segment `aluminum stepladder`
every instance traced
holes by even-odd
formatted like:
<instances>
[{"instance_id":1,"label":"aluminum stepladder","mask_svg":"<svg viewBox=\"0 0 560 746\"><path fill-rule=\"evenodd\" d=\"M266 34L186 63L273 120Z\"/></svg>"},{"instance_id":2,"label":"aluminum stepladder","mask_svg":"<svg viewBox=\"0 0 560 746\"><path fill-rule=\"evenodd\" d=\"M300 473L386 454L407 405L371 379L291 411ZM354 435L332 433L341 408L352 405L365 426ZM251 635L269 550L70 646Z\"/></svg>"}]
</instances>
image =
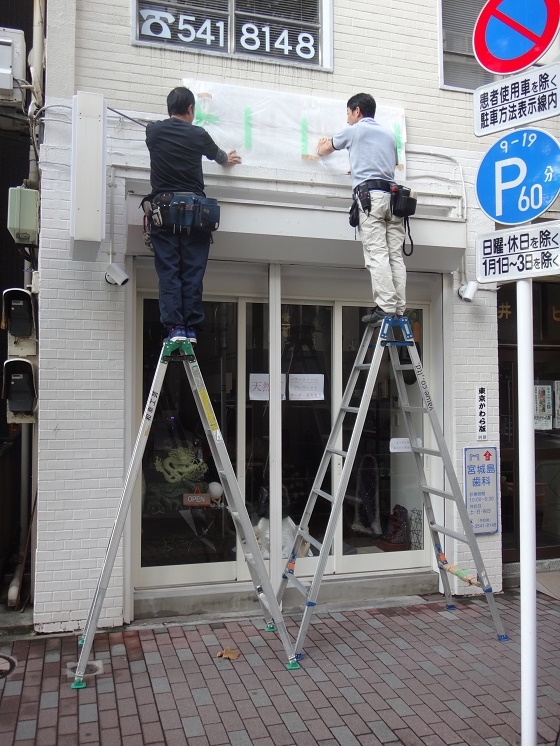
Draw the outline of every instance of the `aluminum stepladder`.
<instances>
[{"instance_id":1,"label":"aluminum stepladder","mask_svg":"<svg viewBox=\"0 0 560 746\"><path fill-rule=\"evenodd\" d=\"M288 658L287 668L299 668L280 608L265 565L220 429L191 344L187 340L175 342L165 341L163 345L150 390L125 481L119 506L99 579L80 642L81 650L71 688L85 688L84 678L104 600L114 565L136 481L169 362L183 362L184 367L207 438L231 516L233 520L267 624L267 631L278 631Z\"/></svg>"},{"instance_id":2,"label":"aluminum stepladder","mask_svg":"<svg viewBox=\"0 0 560 746\"><path fill-rule=\"evenodd\" d=\"M465 504L459 484L426 381L408 317L386 316L382 323L370 362L365 362L375 329L372 324L367 325L324 453L315 478L277 594L279 604L289 583L305 598L305 607L294 650L296 660L301 660L305 641L339 520L362 433L385 348L387 347L395 376L400 406L403 412L408 436L415 461L427 519L448 609L455 609L449 581L449 572L482 588L500 641L507 641L497 606ZM469 545L478 577L474 578L465 571L448 564L442 549L443 544L440 534ZM295 576L296 557L304 540L319 550L317 569L308 587ZM455 503L464 533L457 532L436 523L431 497L433 495ZM309 523L318 498L327 500L332 506L323 541L319 541L309 534ZM442 458L448 490L432 487L427 484L423 461L425 455ZM424 439L415 432L413 415L419 413L428 417L438 449L423 448ZM343 463L340 477L333 496L323 486L333 456L342 456ZM410 406L403 371L413 371L422 395L422 406ZM346 415L356 416L347 450L341 450L340 443L343 422ZM362 374L367 374L358 407L349 405ZM399 359L398 348L407 347L411 362L404 363ZM397 328L402 331L403 340L395 340L393 332Z\"/></svg>"}]
</instances>

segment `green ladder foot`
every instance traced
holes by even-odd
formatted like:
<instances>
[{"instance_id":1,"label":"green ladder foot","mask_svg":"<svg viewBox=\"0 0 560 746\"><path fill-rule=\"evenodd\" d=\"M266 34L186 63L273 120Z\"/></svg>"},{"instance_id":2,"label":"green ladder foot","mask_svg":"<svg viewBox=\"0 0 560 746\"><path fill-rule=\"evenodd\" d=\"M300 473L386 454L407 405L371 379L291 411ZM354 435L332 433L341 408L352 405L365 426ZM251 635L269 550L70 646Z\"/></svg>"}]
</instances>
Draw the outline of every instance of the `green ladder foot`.
<instances>
[{"instance_id":1,"label":"green ladder foot","mask_svg":"<svg viewBox=\"0 0 560 746\"><path fill-rule=\"evenodd\" d=\"M85 637L82 636L78 641L78 646L81 647L83 646L85 641Z\"/></svg>"},{"instance_id":2,"label":"green ladder foot","mask_svg":"<svg viewBox=\"0 0 560 746\"><path fill-rule=\"evenodd\" d=\"M297 670L301 668L300 664L295 660L293 660L286 664L286 669L289 670Z\"/></svg>"},{"instance_id":3,"label":"green ladder foot","mask_svg":"<svg viewBox=\"0 0 560 746\"><path fill-rule=\"evenodd\" d=\"M277 632L277 627L274 623L270 623L266 625L265 630L267 632Z\"/></svg>"},{"instance_id":4,"label":"green ladder foot","mask_svg":"<svg viewBox=\"0 0 560 746\"><path fill-rule=\"evenodd\" d=\"M86 688L86 683L83 679L79 678L76 678L73 683L72 683L70 688L73 689L81 689Z\"/></svg>"}]
</instances>

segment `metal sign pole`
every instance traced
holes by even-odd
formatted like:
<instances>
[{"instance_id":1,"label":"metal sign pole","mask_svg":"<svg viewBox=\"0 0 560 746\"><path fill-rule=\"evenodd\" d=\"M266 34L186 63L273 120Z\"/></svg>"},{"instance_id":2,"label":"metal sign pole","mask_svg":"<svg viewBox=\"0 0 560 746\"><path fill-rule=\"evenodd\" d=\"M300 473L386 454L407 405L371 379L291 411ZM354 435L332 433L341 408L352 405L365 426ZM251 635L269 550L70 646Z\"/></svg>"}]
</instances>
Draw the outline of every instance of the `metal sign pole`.
<instances>
[{"instance_id":1,"label":"metal sign pole","mask_svg":"<svg viewBox=\"0 0 560 746\"><path fill-rule=\"evenodd\" d=\"M522 746L537 746L537 641L536 618L536 527L535 504L535 456L534 411L533 326L532 279L524 279L516 282L517 304L518 364L518 429L520 560L521 606L521 712Z\"/></svg>"}]
</instances>

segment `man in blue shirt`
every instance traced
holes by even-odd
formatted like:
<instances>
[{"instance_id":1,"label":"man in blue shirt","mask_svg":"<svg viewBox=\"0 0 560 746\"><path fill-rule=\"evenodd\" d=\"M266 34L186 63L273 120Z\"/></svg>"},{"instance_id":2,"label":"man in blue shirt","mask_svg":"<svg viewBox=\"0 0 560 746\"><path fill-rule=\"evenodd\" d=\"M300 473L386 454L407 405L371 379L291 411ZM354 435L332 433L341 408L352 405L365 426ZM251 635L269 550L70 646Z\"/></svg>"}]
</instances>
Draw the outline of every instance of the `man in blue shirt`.
<instances>
[{"instance_id":1,"label":"man in blue shirt","mask_svg":"<svg viewBox=\"0 0 560 746\"><path fill-rule=\"evenodd\" d=\"M152 199L159 194L179 192L205 196L202 163L203 156L224 166L232 166L242 161L235 151L223 152L204 129L193 124L195 113L195 96L187 87L177 87L170 92L167 98L169 119L149 123L146 128L146 143L150 153ZM188 340L195 343L204 318L202 296L202 285L208 257L211 238L210 233L193 228L191 232L174 232L172 228L151 225L151 237L159 283L159 295L160 317L171 341Z\"/></svg>"},{"instance_id":2,"label":"man in blue shirt","mask_svg":"<svg viewBox=\"0 0 560 746\"><path fill-rule=\"evenodd\" d=\"M348 126L332 138L320 138L317 148L318 155L325 156L337 150L348 149L354 199L359 202L359 233L363 246L365 265L370 272L375 307L367 320L375 325L380 325L385 315L403 316L405 309L406 270L402 253L405 233L402 220L391 213L391 187L395 185L394 174L398 161L396 139L392 131L375 120L376 102L370 94L358 93L347 101L347 118ZM358 198L358 193L369 195L371 205L364 210L362 203Z\"/></svg>"}]
</instances>

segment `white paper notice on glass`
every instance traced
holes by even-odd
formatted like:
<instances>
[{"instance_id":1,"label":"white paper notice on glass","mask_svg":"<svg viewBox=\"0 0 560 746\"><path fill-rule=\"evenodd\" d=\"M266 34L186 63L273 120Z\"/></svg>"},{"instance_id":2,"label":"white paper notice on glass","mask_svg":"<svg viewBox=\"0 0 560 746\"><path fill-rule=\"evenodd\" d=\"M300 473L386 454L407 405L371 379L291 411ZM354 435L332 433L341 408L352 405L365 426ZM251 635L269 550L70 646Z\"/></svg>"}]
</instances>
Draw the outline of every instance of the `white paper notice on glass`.
<instances>
[{"instance_id":1,"label":"white paper notice on glass","mask_svg":"<svg viewBox=\"0 0 560 746\"><path fill-rule=\"evenodd\" d=\"M268 401L270 388L269 383L269 374L265 373L251 373L249 380L249 400L263 400ZM281 399L286 400L286 374L281 374Z\"/></svg>"},{"instance_id":2,"label":"white paper notice on glass","mask_svg":"<svg viewBox=\"0 0 560 746\"><path fill-rule=\"evenodd\" d=\"M314 400L324 400L324 374L289 374L289 398L291 401Z\"/></svg>"}]
</instances>

